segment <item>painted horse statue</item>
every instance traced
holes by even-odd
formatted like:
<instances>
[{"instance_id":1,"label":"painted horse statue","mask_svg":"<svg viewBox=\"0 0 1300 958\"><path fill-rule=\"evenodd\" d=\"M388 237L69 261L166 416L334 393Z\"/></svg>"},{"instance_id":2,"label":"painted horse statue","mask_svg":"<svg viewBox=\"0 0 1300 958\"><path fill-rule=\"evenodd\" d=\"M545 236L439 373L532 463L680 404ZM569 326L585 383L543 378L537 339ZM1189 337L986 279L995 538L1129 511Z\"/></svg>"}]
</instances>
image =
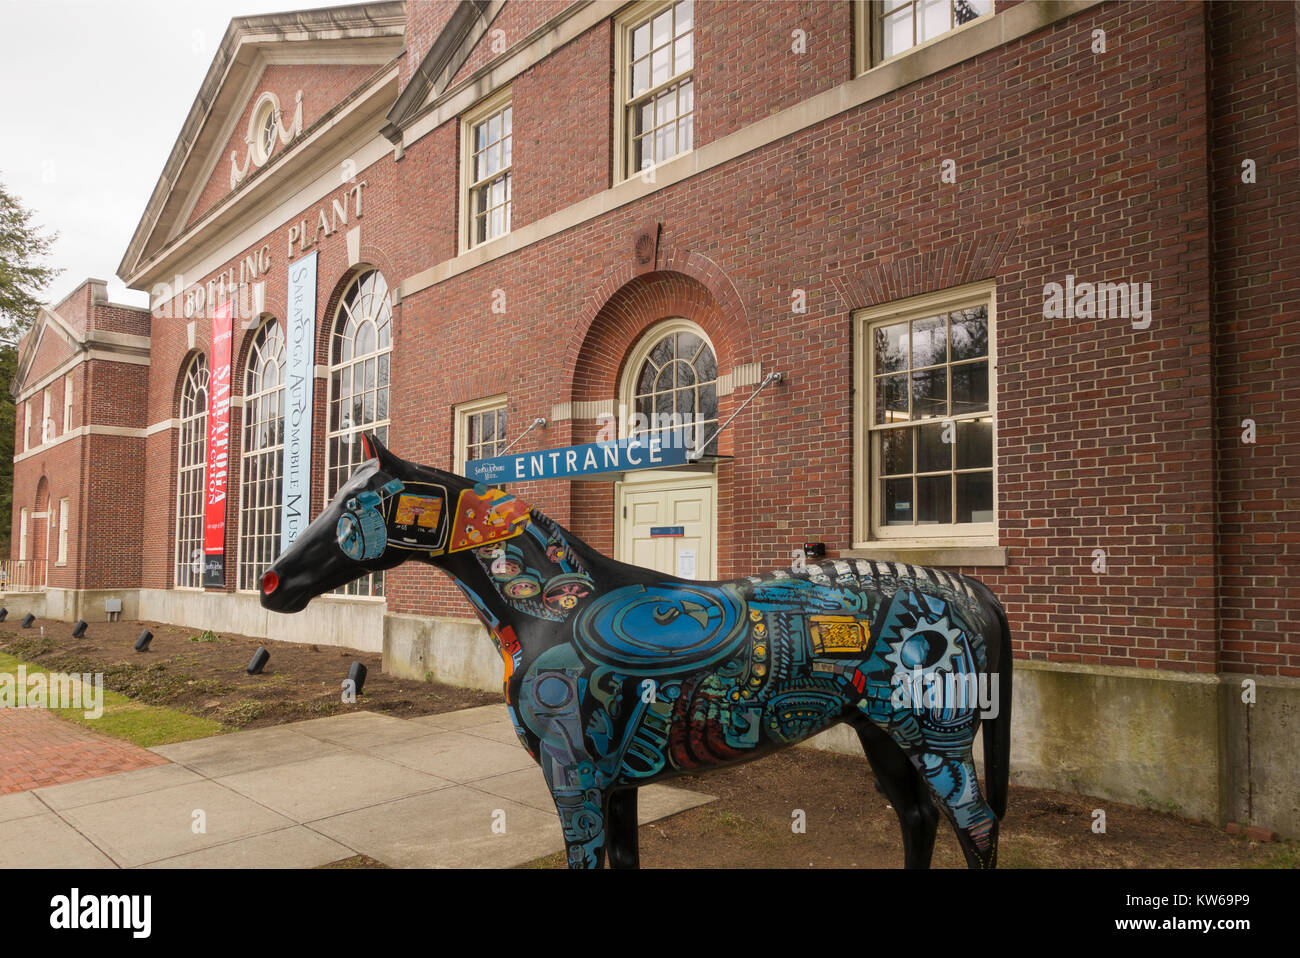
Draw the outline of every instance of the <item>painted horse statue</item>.
<instances>
[{"instance_id":1,"label":"painted horse statue","mask_svg":"<svg viewBox=\"0 0 1300 958\"><path fill-rule=\"evenodd\" d=\"M372 436L364 436L366 460L327 507L262 576L262 606L280 612L300 612L311 599L361 577L415 558L446 571L471 602L504 657L507 710L521 742L541 768L558 811L571 867L638 867L637 790L642 785L756 759L845 721L854 727L882 788L900 817L906 867L929 867L940 810L950 820L970 867L995 867L999 821L1005 812L1008 776L1012 661L1006 617L1000 604L981 582L941 571L878 561L829 561L727 581L692 581L613 561L507 491L395 457ZM988 798L983 797L972 756L972 742L982 721Z\"/></svg>"}]
</instances>

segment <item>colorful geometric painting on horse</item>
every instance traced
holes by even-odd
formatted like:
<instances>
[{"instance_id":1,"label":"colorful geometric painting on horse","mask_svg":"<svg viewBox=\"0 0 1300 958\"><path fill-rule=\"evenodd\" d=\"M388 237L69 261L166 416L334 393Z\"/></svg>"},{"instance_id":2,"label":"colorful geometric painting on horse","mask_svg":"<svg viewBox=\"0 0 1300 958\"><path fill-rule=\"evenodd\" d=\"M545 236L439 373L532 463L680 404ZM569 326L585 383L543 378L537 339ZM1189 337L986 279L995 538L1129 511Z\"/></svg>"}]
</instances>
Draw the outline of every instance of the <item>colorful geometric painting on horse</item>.
<instances>
[{"instance_id":1,"label":"colorful geometric painting on horse","mask_svg":"<svg viewBox=\"0 0 1300 958\"><path fill-rule=\"evenodd\" d=\"M366 574L413 559L442 568L466 595L502 653L506 706L521 743L542 769L560 818L571 868L638 865L636 789L646 784L759 758L844 722L854 727L878 780L900 817L906 867L928 867L940 812L952 825L971 868L996 865L998 825L1006 806L1010 739L1011 653L1005 612L990 591L976 580L938 570L866 560L831 560L729 581L689 581L609 559L513 495L437 469L406 462L367 436L368 461L262 578L261 602L272 611L299 612L313 598ZM983 722L987 798L977 777L971 745Z\"/></svg>"}]
</instances>

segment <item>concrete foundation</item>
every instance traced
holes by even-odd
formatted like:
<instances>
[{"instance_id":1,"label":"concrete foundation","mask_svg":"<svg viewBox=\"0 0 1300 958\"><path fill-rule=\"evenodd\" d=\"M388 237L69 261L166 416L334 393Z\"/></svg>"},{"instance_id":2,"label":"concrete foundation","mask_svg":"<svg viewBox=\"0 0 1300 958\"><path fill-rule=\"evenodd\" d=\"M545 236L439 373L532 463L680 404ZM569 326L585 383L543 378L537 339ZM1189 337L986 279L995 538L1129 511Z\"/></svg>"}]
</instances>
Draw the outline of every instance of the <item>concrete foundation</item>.
<instances>
[{"instance_id":1,"label":"concrete foundation","mask_svg":"<svg viewBox=\"0 0 1300 958\"><path fill-rule=\"evenodd\" d=\"M477 620L390 614L384 618L383 669L387 673L420 680L430 680L487 691L501 691L504 672L503 662L486 630Z\"/></svg>"},{"instance_id":2,"label":"concrete foundation","mask_svg":"<svg viewBox=\"0 0 1300 958\"><path fill-rule=\"evenodd\" d=\"M252 593L213 593L185 590L144 590L139 591L139 619L146 620L283 641L340 646L371 652L381 652L383 647L383 622L387 604L381 599L323 596L313 601L301 612L289 615L271 612L262 608L258 596Z\"/></svg>"},{"instance_id":3,"label":"concrete foundation","mask_svg":"<svg viewBox=\"0 0 1300 958\"><path fill-rule=\"evenodd\" d=\"M1139 669L1016 661L1013 684L1012 783L1068 791L1165 811L1218 824L1233 821L1266 827L1288 837L1300 837L1300 680L1255 677L1253 706L1242 701L1244 675L1162 673ZM855 756L863 754L856 735L849 726L836 726L806 744ZM982 773L982 742L977 738L975 756Z\"/></svg>"}]
</instances>

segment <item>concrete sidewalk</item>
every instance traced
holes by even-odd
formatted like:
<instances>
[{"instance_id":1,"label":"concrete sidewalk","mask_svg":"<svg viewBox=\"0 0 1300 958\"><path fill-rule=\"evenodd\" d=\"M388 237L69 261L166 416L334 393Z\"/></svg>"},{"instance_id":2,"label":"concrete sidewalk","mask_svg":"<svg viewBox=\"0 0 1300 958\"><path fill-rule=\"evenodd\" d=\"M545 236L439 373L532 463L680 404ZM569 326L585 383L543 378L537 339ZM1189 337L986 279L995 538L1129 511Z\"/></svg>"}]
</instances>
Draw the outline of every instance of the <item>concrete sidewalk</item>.
<instances>
[{"instance_id":1,"label":"concrete sidewalk","mask_svg":"<svg viewBox=\"0 0 1300 958\"><path fill-rule=\"evenodd\" d=\"M363 711L317 720L213 737L152 749L172 764L0 796L0 867L313 867L362 853L393 867L511 867L564 848L557 817L540 770L519 744L503 707L495 705L409 720ZM643 824L713 800L709 795L657 784L640 789L640 819Z\"/></svg>"}]
</instances>

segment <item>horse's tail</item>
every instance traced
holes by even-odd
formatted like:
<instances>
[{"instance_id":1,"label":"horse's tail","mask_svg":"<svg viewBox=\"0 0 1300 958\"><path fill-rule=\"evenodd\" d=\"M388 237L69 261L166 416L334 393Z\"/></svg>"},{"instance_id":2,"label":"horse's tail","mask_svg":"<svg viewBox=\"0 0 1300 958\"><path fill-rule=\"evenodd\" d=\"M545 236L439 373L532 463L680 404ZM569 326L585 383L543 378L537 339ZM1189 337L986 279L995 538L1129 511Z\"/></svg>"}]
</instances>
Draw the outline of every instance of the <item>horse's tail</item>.
<instances>
[{"instance_id":1,"label":"horse's tail","mask_svg":"<svg viewBox=\"0 0 1300 958\"><path fill-rule=\"evenodd\" d=\"M1004 817L1007 805L1010 758L1012 697L1012 655L1010 627L1003 606L990 594L989 603L1000 624L1000 637L996 650L996 673L998 679L996 716L983 720L985 777L988 804L999 820Z\"/></svg>"}]
</instances>

